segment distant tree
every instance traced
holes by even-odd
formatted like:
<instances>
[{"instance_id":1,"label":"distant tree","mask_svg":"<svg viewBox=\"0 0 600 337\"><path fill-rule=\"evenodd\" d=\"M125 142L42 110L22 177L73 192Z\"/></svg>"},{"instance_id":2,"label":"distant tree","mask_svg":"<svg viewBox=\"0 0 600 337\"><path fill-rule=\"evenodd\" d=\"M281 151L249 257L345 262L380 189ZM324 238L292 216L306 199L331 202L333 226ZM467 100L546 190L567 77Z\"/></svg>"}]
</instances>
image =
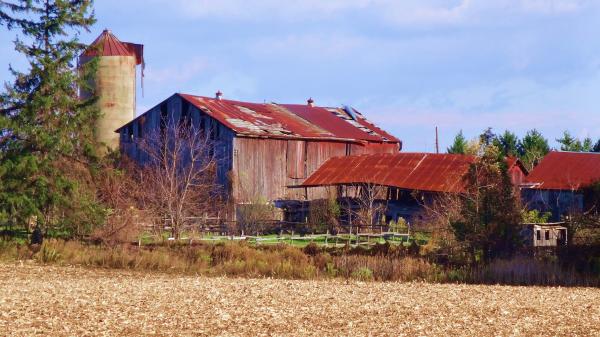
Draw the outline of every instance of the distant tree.
<instances>
[{"instance_id":1,"label":"distant tree","mask_svg":"<svg viewBox=\"0 0 600 337\"><path fill-rule=\"evenodd\" d=\"M94 108L94 98L82 102L78 96L78 89L86 86L94 72L95 63L91 62L79 72L75 68L75 60L85 47L77 39L79 32L87 29L95 22L91 7L91 1L81 0L62 1L56 0L17 0L13 1L0 1L0 24L18 31L23 39L17 37L14 43L15 50L28 60L27 72L23 72L8 68L15 79L12 84L6 84L4 92L0 94L0 182L0 220L10 224L23 225L34 218L46 231L51 225L76 235L89 232L90 226L103 221L103 210L97 201L91 182L90 164L95 161L93 141L93 126L99 112Z\"/></svg>"},{"instance_id":2,"label":"distant tree","mask_svg":"<svg viewBox=\"0 0 600 337\"><path fill-rule=\"evenodd\" d=\"M495 133L493 132L491 127L487 127L482 133L479 137L479 141L481 145L486 147L492 144L492 143L496 137Z\"/></svg>"},{"instance_id":3,"label":"distant tree","mask_svg":"<svg viewBox=\"0 0 600 337\"><path fill-rule=\"evenodd\" d=\"M519 140L515 133L508 131L510 130L505 130L503 134L500 135L493 140L493 144L506 156L517 156L519 155L518 151L520 144Z\"/></svg>"},{"instance_id":4,"label":"distant tree","mask_svg":"<svg viewBox=\"0 0 600 337\"><path fill-rule=\"evenodd\" d=\"M561 144L560 150L564 151L571 151L578 152L582 150L582 145L580 141L571 135L568 131L564 131L563 134L562 138L560 138L556 139L557 142Z\"/></svg>"},{"instance_id":5,"label":"distant tree","mask_svg":"<svg viewBox=\"0 0 600 337\"><path fill-rule=\"evenodd\" d=\"M579 139L572 136L568 131L564 131L562 138L558 138L557 140L561 145L561 151L584 152L592 152L594 147L592 139L589 137L584 138L583 141Z\"/></svg>"},{"instance_id":6,"label":"distant tree","mask_svg":"<svg viewBox=\"0 0 600 337\"><path fill-rule=\"evenodd\" d=\"M521 141L519 148L519 152L521 156L521 160L527 169L530 170L535 166L537 162L543 158L550 150L547 139L542 136L540 132L535 129L528 131Z\"/></svg>"},{"instance_id":7,"label":"distant tree","mask_svg":"<svg viewBox=\"0 0 600 337\"><path fill-rule=\"evenodd\" d=\"M517 227L520 220L520 214L514 194L514 191L502 153L494 145L486 148L485 153L472 164L465 178L466 192L461 198L460 211L458 219L453 219L451 226L457 240L466 243L475 261L484 261L496 257L509 256L514 252L519 240Z\"/></svg>"},{"instance_id":8,"label":"distant tree","mask_svg":"<svg viewBox=\"0 0 600 337\"><path fill-rule=\"evenodd\" d=\"M592 152L600 152L600 139L593 145L592 150Z\"/></svg>"},{"instance_id":9,"label":"distant tree","mask_svg":"<svg viewBox=\"0 0 600 337\"><path fill-rule=\"evenodd\" d=\"M582 151L587 152L592 152L594 147L594 145L592 140L590 137L586 137L582 142Z\"/></svg>"},{"instance_id":10,"label":"distant tree","mask_svg":"<svg viewBox=\"0 0 600 337\"><path fill-rule=\"evenodd\" d=\"M454 154L465 154L467 145L467 141L464 137L462 129L455 137L452 146L451 145L448 149L447 147L447 153Z\"/></svg>"}]
</instances>

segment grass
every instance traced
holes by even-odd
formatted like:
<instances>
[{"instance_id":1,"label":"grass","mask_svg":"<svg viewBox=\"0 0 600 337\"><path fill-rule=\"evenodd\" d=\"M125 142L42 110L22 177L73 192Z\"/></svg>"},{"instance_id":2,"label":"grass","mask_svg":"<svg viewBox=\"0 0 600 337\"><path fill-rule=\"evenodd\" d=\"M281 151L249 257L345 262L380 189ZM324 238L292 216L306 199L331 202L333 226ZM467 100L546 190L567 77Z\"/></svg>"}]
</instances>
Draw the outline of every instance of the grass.
<instances>
[{"instance_id":1,"label":"grass","mask_svg":"<svg viewBox=\"0 0 600 337\"><path fill-rule=\"evenodd\" d=\"M389 244L376 244L368 248L360 246L339 248L323 247L313 243L301 248L286 244L253 245L247 242L226 242L185 244L177 243L143 246L125 245L111 246L87 244L81 242L50 239L40 246L29 246L13 242L0 241L0 261L33 260L41 264L60 265L74 265L104 268L215 276L252 277L267 277L289 279L321 279L336 278L383 281L423 281L441 283L453 282L464 283L533 285L581 285L600 286L600 275L582 274L571 268L562 268L556 261L542 260L529 257L520 257L509 260L497 260L487 265L472 267L454 267L437 264L418 254L413 247Z\"/></svg>"},{"instance_id":2,"label":"grass","mask_svg":"<svg viewBox=\"0 0 600 337\"><path fill-rule=\"evenodd\" d=\"M347 234L329 235L324 234L306 235L305 236L285 234L279 235L275 234L261 235L247 235L242 237L238 236L234 237L219 235L199 235L196 233L187 232L181 234L181 241L196 241L216 243L236 241L245 241L254 245L276 245L284 243L296 247L302 248L310 244L315 244L325 247L343 247L349 243L352 245L368 245L389 243L393 244L409 246L412 241L416 241L421 245L425 244L429 239L428 234L424 233L417 233L409 238L405 237L391 236L387 238L369 238L365 235L351 235ZM141 234L139 241L144 245L149 245L159 243L163 243L169 239L167 233L157 234L146 233Z\"/></svg>"}]
</instances>

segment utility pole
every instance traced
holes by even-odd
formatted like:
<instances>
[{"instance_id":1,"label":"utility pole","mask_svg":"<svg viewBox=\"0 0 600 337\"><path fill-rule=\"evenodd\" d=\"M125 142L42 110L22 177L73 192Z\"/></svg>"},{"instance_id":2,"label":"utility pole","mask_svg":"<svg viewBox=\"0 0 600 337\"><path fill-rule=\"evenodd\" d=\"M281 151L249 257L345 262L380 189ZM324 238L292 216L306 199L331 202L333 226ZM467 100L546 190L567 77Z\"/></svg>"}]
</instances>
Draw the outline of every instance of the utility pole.
<instances>
[{"instance_id":1,"label":"utility pole","mask_svg":"<svg viewBox=\"0 0 600 337\"><path fill-rule=\"evenodd\" d=\"M438 132L438 128L436 125L435 130L435 146L436 154L439 154L439 145Z\"/></svg>"}]
</instances>

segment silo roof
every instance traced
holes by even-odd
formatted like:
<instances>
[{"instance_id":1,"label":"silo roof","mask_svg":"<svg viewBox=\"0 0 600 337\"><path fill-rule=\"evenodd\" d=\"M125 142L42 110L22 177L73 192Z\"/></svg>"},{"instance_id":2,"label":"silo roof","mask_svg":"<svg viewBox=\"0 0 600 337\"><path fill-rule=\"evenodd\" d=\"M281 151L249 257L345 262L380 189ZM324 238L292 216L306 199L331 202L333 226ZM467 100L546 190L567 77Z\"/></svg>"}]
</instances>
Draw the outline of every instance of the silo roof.
<instances>
[{"instance_id":1,"label":"silo roof","mask_svg":"<svg viewBox=\"0 0 600 337\"><path fill-rule=\"evenodd\" d=\"M82 55L91 57L96 56L132 56L136 57L136 63L139 64L143 63L143 46L144 45L120 41L109 29L105 29L90 45L83 53Z\"/></svg>"}]
</instances>

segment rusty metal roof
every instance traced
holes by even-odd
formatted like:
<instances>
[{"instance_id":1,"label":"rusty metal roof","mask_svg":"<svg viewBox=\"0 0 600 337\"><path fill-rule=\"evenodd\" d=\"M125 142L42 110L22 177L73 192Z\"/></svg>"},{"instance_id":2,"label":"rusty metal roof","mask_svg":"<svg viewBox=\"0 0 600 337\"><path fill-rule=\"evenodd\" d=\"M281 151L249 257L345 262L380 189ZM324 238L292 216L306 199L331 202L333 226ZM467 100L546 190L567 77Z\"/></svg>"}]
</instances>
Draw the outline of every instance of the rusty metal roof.
<instances>
[{"instance_id":1,"label":"rusty metal roof","mask_svg":"<svg viewBox=\"0 0 600 337\"><path fill-rule=\"evenodd\" d=\"M398 139L378 128L368 121L361 115L356 112L355 119L342 108L334 108L316 107L287 104L267 103L253 103L184 94L178 95L240 135L267 137L313 138L339 139L372 142L381 142L400 143Z\"/></svg>"},{"instance_id":2,"label":"rusty metal roof","mask_svg":"<svg viewBox=\"0 0 600 337\"><path fill-rule=\"evenodd\" d=\"M355 156L337 157L332 158L327 161L309 177L305 181L301 186L306 187L368 183L405 189L438 192L464 192L464 176L476 157L455 154L411 153L398 153L396 154L376 154Z\"/></svg>"},{"instance_id":3,"label":"rusty metal roof","mask_svg":"<svg viewBox=\"0 0 600 337\"><path fill-rule=\"evenodd\" d=\"M525 180L525 184L530 188L539 189L562 190L577 190L586 186L595 181L600 180L600 153L572 152L564 152L552 151L547 154L538 165L534 167Z\"/></svg>"},{"instance_id":4,"label":"rusty metal roof","mask_svg":"<svg viewBox=\"0 0 600 337\"><path fill-rule=\"evenodd\" d=\"M143 64L143 45L126 42L122 42L109 30L105 29L90 45L83 53L82 55L91 57L96 56L132 56L136 57L136 64Z\"/></svg>"}]
</instances>

